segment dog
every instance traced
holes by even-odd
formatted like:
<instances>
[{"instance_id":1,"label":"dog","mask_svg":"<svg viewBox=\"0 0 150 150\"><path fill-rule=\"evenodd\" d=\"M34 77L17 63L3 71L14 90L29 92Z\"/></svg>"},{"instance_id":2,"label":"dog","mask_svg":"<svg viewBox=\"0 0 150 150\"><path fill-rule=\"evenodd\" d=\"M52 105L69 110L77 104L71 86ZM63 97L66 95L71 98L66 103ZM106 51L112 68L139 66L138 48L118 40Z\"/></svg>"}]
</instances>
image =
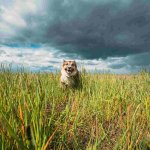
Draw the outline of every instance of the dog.
<instances>
[{"instance_id":1,"label":"dog","mask_svg":"<svg viewBox=\"0 0 150 150\"><path fill-rule=\"evenodd\" d=\"M76 62L73 60L64 60L62 66L61 71L61 75L60 79L61 87L64 88L68 88L66 87L71 88L78 88L80 84L81 81L80 80L81 78L79 74L79 71L78 71Z\"/></svg>"}]
</instances>

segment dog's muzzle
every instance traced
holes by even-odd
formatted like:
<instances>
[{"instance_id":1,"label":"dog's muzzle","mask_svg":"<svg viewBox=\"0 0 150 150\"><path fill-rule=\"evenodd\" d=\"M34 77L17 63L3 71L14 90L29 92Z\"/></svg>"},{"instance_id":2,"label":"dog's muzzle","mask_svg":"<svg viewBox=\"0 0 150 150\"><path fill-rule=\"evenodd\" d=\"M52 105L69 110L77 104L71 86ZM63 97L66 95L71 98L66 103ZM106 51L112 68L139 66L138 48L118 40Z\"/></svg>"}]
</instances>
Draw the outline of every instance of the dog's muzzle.
<instances>
[{"instance_id":1,"label":"dog's muzzle","mask_svg":"<svg viewBox=\"0 0 150 150\"><path fill-rule=\"evenodd\" d=\"M68 74L69 72L69 74L73 72L75 70L71 67L68 67L65 69Z\"/></svg>"}]
</instances>

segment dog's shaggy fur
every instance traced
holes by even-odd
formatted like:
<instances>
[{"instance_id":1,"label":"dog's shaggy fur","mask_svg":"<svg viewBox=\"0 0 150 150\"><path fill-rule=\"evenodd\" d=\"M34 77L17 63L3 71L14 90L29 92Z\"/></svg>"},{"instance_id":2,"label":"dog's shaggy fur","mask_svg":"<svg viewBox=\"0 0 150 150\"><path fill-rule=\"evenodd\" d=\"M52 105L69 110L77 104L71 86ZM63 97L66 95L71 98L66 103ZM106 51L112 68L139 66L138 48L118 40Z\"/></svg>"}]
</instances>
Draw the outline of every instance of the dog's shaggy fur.
<instances>
[{"instance_id":1,"label":"dog's shaggy fur","mask_svg":"<svg viewBox=\"0 0 150 150\"><path fill-rule=\"evenodd\" d=\"M68 88L66 87L71 88L75 88L79 87L80 83L80 78L79 71L78 71L76 62L74 61L69 60L69 61L64 60L62 65L61 72L61 76L60 81L62 89L63 88Z\"/></svg>"}]
</instances>

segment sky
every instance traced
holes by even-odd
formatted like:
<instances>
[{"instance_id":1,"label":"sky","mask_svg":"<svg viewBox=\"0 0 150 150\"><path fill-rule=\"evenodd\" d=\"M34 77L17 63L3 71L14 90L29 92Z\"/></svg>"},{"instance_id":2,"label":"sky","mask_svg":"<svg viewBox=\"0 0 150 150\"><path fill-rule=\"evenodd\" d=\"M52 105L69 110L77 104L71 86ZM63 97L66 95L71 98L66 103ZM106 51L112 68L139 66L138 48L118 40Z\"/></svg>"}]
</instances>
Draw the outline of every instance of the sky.
<instances>
[{"instance_id":1,"label":"sky","mask_svg":"<svg viewBox=\"0 0 150 150\"><path fill-rule=\"evenodd\" d=\"M0 0L0 63L5 64L13 64L13 66L19 66L21 65L28 68L32 71L50 71L59 70L64 59L65 60L76 60L80 69L83 67L90 71L109 71L113 73L125 74L126 73L135 73L144 68L150 69L150 1L146 0L23 0Z\"/></svg>"}]
</instances>

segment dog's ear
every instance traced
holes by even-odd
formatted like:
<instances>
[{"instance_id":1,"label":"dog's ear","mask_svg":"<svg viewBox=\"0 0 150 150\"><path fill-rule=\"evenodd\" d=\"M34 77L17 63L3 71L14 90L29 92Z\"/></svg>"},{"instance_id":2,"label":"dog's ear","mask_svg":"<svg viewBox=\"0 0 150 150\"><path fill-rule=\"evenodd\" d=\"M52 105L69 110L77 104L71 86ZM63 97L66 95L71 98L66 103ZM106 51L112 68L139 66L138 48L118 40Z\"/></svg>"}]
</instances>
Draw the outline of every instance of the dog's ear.
<instances>
[{"instance_id":1,"label":"dog's ear","mask_svg":"<svg viewBox=\"0 0 150 150\"><path fill-rule=\"evenodd\" d=\"M73 62L76 68L77 68L77 65L75 60L73 60Z\"/></svg>"},{"instance_id":2,"label":"dog's ear","mask_svg":"<svg viewBox=\"0 0 150 150\"><path fill-rule=\"evenodd\" d=\"M75 60L73 61L76 65L77 64Z\"/></svg>"},{"instance_id":3,"label":"dog's ear","mask_svg":"<svg viewBox=\"0 0 150 150\"><path fill-rule=\"evenodd\" d=\"M63 59L62 67L63 65L64 67L64 65L66 61L66 60Z\"/></svg>"}]
</instances>

